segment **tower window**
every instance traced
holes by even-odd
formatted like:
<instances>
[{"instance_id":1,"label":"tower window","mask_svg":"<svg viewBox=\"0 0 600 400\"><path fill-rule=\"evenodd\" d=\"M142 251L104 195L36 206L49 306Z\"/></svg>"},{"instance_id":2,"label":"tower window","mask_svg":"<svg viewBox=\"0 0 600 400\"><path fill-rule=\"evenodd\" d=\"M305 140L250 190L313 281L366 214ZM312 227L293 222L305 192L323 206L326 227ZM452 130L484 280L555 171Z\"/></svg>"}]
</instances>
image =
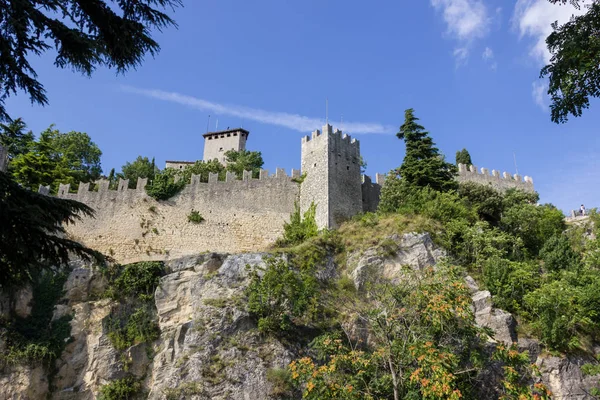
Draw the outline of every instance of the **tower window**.
<instances>
[{"instance_id":1,"label":"tower window","mask_svg":"<svg viewBox=\"0 0 600 400\"><path fill-rule=\"evenodd\" d=\"M237 136L237 133L233 133L233 136Z\"/></svg>"},{"instance_id":2,"label":"tower window","mask_svg":"<svg viewBox=\"0 0 600 400\"><path fill-rule=\"evenodd\" d=\"M221 147L220 146L219 151L223 151L223 148Z\"/></svg>"},{"instance_id":3,"label":"tower window","mask_svg":"<svg viewBox=\"0 0 600 400\"><path fill-rule=\"evenodd\" d=\"M227 137L230 137L232 135L229 133L228 132Z\"/></svg>"},{"instance_id":4,"label":"tower window","mask_svg":"<svg viewBox=\"0 0 600 400\"><path fill-rule=\"evenodd\" d=\"M209 136L208 139L211 140L214 138L211 136Z\"/></svg>"},{"instance_id":5,"label":"tower window","mask_svg":"<svg viewBox=\"0 0 600 400\"><path fill-rule=\"evenodd\" d=\"M351 167L347 166L347 170L351 169L349 168Z\"/></svg>"}]
</instances>

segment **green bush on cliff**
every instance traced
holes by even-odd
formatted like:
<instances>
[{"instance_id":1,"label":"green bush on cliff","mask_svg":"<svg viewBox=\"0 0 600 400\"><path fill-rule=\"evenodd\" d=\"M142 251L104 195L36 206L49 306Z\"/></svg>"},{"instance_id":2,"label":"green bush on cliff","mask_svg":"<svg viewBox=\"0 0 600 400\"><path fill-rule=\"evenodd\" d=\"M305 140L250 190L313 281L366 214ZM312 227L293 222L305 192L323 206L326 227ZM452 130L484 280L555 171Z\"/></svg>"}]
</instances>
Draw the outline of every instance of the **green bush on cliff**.
<instances>
[{"instance_id":1,"label":"green bush on cliff","mask_svg":"<svg viewBox=\"0 0 600 400\"><path fill-rule=\"evenodd\" d=\"M27 364L31 365L42 364L50 366L61 354L70 337L71 328L70 324L71 316L67 315L53 320L54 308L63 294L63 286L67 278L67 273L46 273L35 276L32 283L33 299L31 314L25 318L15 316L10 320L0 320L0 330L1 338L5 343L7 350L0 357L0 364Z\"/></svg>"},{"instance_id":2,"label":"green bush on cliff","mask_svg":"<svg viewBox=\"0 0 600 400\"><path fill-rule=\"evenodd\" d=\"M102 386L99 393L99 400L130 400L141 391L141 383L132 377L127 377L125 378L119 379Z\"/></svg>"},{"instance_id":3,"label":"green bush on cliff","mask_svg":"<svg viewBox=\"0 0 600 400\"><path fill-rule=\"evenodd\" d=\"M296 201L294 211L290 216L290 221L285 223L283 237L277 241L277 246L291 246L299 244L310 238L318 235L318 229L316 221L316 212L317 204L312 203L302 216L299 205Z\"/></svg>"},{"instance_id":4,"label":"green bush on cliff","mask_svg":"<svg viewBox=\"0 0 600 400\"><path fill-rule=\"evenodd\" d=\"M156 318L156 313L154 309L154 293L165 271L163 262L155 261L149 261L129 264L124 266L114 265L103 271L110 283L105 295L119 302L112 307L110 314L103 321L103 326L106 331L111 342L116 349L122 351L135 344L152 342L158 338L160 333Z\"/></svg>"},{"instance_id":5,"label":"green bush on cliff","mask_svg":"<svg viewBox=\"0 0 600 400\"><path fill-rule=\"evenodd\" d=\"M250 275L251 280L247 289L248 301L248 310L257 319L259 331L266 333L288 332L300 320L310 320L317 309L318 297L318 283L314 275L314 268L297 269L285 259L272 257L265 260L265 268L251 270Z\"/></svg>"}]
</instances>

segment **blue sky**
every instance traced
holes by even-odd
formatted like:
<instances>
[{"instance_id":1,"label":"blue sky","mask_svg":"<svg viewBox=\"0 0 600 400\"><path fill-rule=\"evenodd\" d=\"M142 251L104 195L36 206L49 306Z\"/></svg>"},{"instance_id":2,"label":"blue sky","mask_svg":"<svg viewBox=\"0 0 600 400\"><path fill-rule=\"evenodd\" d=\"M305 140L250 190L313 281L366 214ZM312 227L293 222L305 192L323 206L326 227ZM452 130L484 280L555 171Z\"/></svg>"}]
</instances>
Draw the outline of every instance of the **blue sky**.
<instances>
[{"instance_id":1,"label":"blue sky","mask_svg":"<svg viewBox=\"0 0 600 400\"><path fill-rule=\"evenodd\" d=\"M13 117L21 116L36 134L53 123L62 131L86 131L103 151L102 164L105 173L140 155L155 157L161 167L166 159L201 160L208 115L211 129L238 126L250 130L248 149L262 151L266 170L282 167L288 170L300 167L300 138L323 124L325 117L325 101L328 97L330 123L360 140L362 154L368 164L367 174L384 173L402 163L404 144L394 136L403 119L404 110L412 107L449 161L454 161L454 153L466 146L477 166L515 173L514 152L520 174L532 176L543 202L551 202L566 211L585 203L587 207L598 206L600 173L598 166L600 114L600 102L595 100L582 118L572 118L566 125L551 124L543 82L538 80L539 70L549 58L543 42L553 20L566 21L575 10L569 6L555 6L544 0L432 0L413 2L384 1L376 3L308 0L301 2L263 1L252 2L187 0L184 7L173 14L179 26L155 35L163 49L155 59L148 58L141 67L122 76L101 68L90 78L53 67L52 53L32 61L48 93L50 106L31 105L24 93L9 99L6 107Z\"/></svg>"}]
</instances>

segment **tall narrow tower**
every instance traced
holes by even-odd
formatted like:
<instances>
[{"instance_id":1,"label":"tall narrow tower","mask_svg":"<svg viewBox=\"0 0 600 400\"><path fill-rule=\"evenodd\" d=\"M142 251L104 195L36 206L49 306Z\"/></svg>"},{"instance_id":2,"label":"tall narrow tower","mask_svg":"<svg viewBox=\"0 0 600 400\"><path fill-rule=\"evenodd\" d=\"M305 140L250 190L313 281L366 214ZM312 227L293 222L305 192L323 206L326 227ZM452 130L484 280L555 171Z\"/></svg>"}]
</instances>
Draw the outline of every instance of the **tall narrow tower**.
<instances>
[{"instance_id":1,"label":"tall narrow tower","mask_svg":"<svg viewBox=\"0 0 600 400\"><path fill-rule=\"evenodd\" d=\"M337 129L333 133L331 125L327 124L323 128L323 134L318 129L312 133L312 137L307 136L302 139L301 160L302 173L306 175L302 183L300 197L300 204L302 212L308 209L313 201L317 205L316 220L319 228L333 228L338 226L341 222L354 216L362 211L362 199L359 142Z\"/></svg>"},{"instance_id":2,"label":"tall narrow tower","mask_svg":"<svg viewBox=\"0 0 600 400\"><path fill-rule=\"evenodd\" d=\"M225 152L232 150L238 151L245 150L247 138L250 132L241 128L236 129L231 129L215 132L209 132L203 135L204 139L204 153L203 160L208 161L216 159L223 164L226 164L225 156Z\"/></svg>"}]
</instances>

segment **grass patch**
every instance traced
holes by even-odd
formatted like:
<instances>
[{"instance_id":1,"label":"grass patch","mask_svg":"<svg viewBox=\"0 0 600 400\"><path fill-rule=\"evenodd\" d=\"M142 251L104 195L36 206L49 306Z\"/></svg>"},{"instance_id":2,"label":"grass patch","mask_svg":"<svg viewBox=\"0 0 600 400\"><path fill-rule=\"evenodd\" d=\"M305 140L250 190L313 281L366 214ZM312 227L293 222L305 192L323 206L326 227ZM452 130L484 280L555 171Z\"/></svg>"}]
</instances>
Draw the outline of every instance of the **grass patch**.
<instances>
[{"instance_id":1,"label":"grass patch","mask_svg":"<svg viewBox=\"0 0 600 400\"><path fill-rule=\"evenodd\" d=\"M371 247L377 246L384 242L385 239L394 234L401 234L412 232L428 232L433 233L441 230L441 225L437 222L431 219L421 215L404 215L398 214L376 215L371 213L367 213L344 223L340 226L338 233L346 251L351 252L357 251L361 252Z\"/></svg>"},{"instance_id":2,"label":"grass patch","mask_svg":"<svg viewBox=\"0 0 600 400\"><path fill-rule=\"evenodd\" d=\"M198 211L194 210L193 209L187 217L189 222L196 224L199 224L205 220L201 214Z\"/></svg>"},{"instance_id":3,"label":"grass patch","mask_svg":"<svg viewBox=\"0 0 600 400\"><path fill-rule=\"evenodd\" d=\"M113 381L101 387L99 394L99 400L126 400L131 399L141 391L141 383L132 377L128 377Z\"/></svg>"}]
</instances>

